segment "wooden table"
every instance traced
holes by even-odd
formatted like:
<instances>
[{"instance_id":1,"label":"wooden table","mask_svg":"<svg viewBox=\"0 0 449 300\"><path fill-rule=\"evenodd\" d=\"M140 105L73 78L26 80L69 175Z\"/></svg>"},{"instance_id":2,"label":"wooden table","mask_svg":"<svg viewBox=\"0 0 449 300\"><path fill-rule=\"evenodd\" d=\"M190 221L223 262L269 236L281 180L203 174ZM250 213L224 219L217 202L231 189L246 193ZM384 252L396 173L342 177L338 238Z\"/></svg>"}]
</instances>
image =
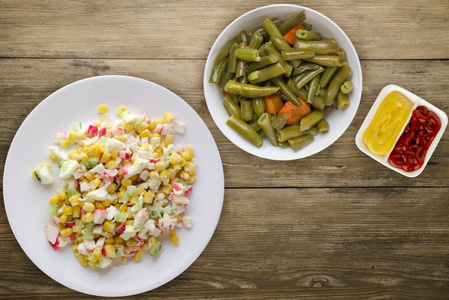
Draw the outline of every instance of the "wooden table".
<instances>
[{"instance_id":1,"label":"wooden table","mask_svg":"<svg viewBox=\"0 0 449 300\"><path fill-rule=\"evenodd\" d=\"M218 35L233 19L254 8L274 3L270 1L94 1L84 0L76 1L0 0L0 96L2 107L0 111L0 168L4 167L7 151L17 129L31 110L52 92L73 81L92 76L111 74L131 75L153 81L171 90L187 101L205 121L216 140L223 162L226 189L222 215L214 236L198 260L181 275L164 286L134 298L246 298L403 299L447 299L449 295L449 141L447 131L424 172L418 178L409 179L380 165L358 150L354 142L355 135L380 90L387 84L393 83L410 90L449 113L449 4L448 0L408 1L303 1L299 4L318 10L336 22L350 37L361 59L364 81L361 103L355 119L342 137L329 148L309 158L288 162L269 161L249 155L230 143L217 128L208 111L202 89L203 70L209 49ZM0 298L42 299L89 298L57 283L40 271L21 250L7 222L4 205L0 205Z\"/></svg>"}]
</instances>

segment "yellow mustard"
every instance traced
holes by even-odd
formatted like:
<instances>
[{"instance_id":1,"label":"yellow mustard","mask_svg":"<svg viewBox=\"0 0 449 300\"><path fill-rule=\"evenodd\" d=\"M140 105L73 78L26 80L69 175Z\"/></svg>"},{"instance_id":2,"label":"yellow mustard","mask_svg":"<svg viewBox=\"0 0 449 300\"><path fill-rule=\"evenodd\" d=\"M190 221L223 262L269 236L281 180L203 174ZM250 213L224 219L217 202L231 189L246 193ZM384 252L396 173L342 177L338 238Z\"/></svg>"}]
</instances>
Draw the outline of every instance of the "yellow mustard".
<instances>
[{"instance_id":1,"label":"yellow mustard","mask_svg":"<svg viewBox=\"0 0 449 300\"><path fill-rule=\"evenodd\" d=\"M363 134L363 142L370 152L379 156L384 156L388 154L394 145L397 138L411 113L414 104L401 93L397 91L393 91L385 97L379 106L371 122Z\"/></svg>"}]
</instances>

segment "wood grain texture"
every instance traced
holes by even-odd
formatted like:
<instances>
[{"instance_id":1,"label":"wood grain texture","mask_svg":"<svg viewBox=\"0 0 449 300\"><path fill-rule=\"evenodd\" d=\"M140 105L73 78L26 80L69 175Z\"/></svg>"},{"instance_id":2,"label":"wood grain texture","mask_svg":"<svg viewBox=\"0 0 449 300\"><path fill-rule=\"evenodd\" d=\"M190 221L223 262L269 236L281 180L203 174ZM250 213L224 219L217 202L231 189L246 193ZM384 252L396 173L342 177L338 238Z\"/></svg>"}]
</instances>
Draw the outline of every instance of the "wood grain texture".
<instances>
[{"instance_id":1,"label":"wood grain texture","mask_svg":"<svg viewBox=\"0 0 449 300\"><path fill-rule=\"evenodd\" d=\"M132 1L81 0L77 1L46 1L26 0L24 1L0 1L0 57L93 58L156 58L201 59L207 56L209 49L222 30L237 17L250 10L261 6L285 2L283 1L148 1L144 0ZM372 2L347 0L333 1L318 0L320 1L303 1L297 4L317 10L330 18L344 30L352 41L362 59L449 59L449 7L448 1L434 0L392 1L384 0Z\"/></svg>"}]
</instances>

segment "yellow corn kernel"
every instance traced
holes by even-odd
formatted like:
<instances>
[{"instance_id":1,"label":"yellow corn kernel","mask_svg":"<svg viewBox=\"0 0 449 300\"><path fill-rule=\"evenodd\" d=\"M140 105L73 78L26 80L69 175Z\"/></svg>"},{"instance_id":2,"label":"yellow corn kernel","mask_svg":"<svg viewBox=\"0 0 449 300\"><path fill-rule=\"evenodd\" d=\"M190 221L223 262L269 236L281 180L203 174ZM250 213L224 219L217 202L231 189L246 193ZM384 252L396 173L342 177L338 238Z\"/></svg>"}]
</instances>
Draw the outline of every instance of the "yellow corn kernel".
<instances>
[{"instance_id":1,"label":"yellow corn kernel","mask_svg":"<svg viewBox=\"0 0 449 300\"><path fill-rule=\"evenodd\" d=\"M109 232L111 232L112 233L115 227L115 224L109 221L105 221L103 225L103 227L104 231Z\"/></svg>"},{"instance_id":2,"label":"yellow corn kernel","mask_svg":"<svg viewBox=\"0 0 449 300\"><path fill-rule=\"evenodd\" d=\"M95 178L91 183L91 187L93 190L97 188L101 183L101 180L99 178Z\"/></svg>"},{"instance_id":3,"label":"yellow corn kernel","mask_svg":"<svg viewBox=\"0 0 449 300\"><path fill-rule=\"evenodd\" d=\"M100 127L102 122L100 121L102 120L97 120L93 122L93 126L94 125L98 127Z\"/></svg>"},{"instance_id":4,"label":"yellow corn kernel","mask_svg":"<svg viewBox=\"0 0 449 300\"><path fill-rule=\"evenodd\" d=\"M169 123L173 123L175 118L174 119L174 115L170 112L167 112L164 117L165 122Z\"/></svg>"},{"instance_id":5,"label":"yellow corn kernel","mask_svg":"<svg viewBox=\"0 0 449 300\"><path fill-rule=\"evenodd\" d=\"M105 244L108 245L112 245L114 242L114 238L112 237L105 239Z\"/></svg>"},{"instance_id":6,"label":"yellow corn kernel","mask_svg":"<svg viewBox=\"0 0 449 300\"><path fill-rule=\"evenodd\" d=\"M159 179L160 177L158 172L156 171L151 171L150 174L150 179Z\"/></svg>"},{"instance_id":7,"label":"yellow corn kernel","mask_svg":"<svg viewBox=\"0 0 449 300\"><path fill-rule=\"evenodd\" d=\"M93 256L98 260L101 258L102 254L102 252L100 248L95 248L93 252Z\"/></svg>"},{"instance_id":8,"label":"yellow corn kernel","mask_svg":"<svg viewBox=\"0 0 449 300\"><path fill-rule=\"evenodd\" d=\"M148 139L151 135L149 130L147 129L146 129L142 131L141 130L140 137L144 138L142 137L148 137Z\"/></svg>"},{"instance_id":9,"label":"yellow corn kernel","mask_svg":"<svg viewBox=\"0 0 449 300\"><path fill-rule=\"evenodd\" d=\"M146 191L145 189L141 187L137 187L138 190L140 194L143 193L147 192Z\"/></svg>"},{"instance_id":10,"label":"yellow corn kernel","mask_svg":"<svg viewBox=\"0 0 449 300\"><path fill-rule=\"evenodd\" d=\"M167 134L164 141L165 145L167 146L173 143L173 134Z\"/></svg>"},{"instance_id":11,"label":"yellow corn kernel","mask_svg":"<svg viewBox=\"0 0 449 300\"><path fill-rule=\"evenodd\" d=\"M118 194L117 192L117 195L119 199L122 199L123 198L124 192L123 190L122 192L120 187Z\"/></svg>"},{"instance_id":12,"label":"yellow corn kernel","mask_svg":"<svg viewBox=\"0 0 449 300\"><path fill-rule=\"evenodd\" d=\"M90 171L88 171L84 176L90 181L94 180L95 179L94 174Z\"/></svg>"},{"instance_id":13,"label":"yellow corn kernel","mask_svg":"<svg viewBox=\"0 0 449 300\"><path fill-rule=\"evenodd\" d=\"M133 222L135 221L131 220L127 220L125 223L125 225L133 225Z\"/></svg>"},{"instance_id":14,"label":"yellow corn kernel","mask_svg":"<svg viewBox=\"0 0 449 300\"><path fill-rule=\"evenodd\" d=\"M138 198L137 196L133 196L131 197L130 197L129 201L131 205L133 205L137 203L138 202Z\"/></svg>"},{"instance_id":15,"label":"yellow corn kernel","mask_svg":"<svg viewBox=\"0 0 449 300\"><path fill-rule=\"evenodd\" d=\"M76 243L72 244L71 249L72 247L72 251L73 251L76 252L74 251L78 252L77 249L78 245L79 244Z\"/></svg>"},{"instance_id":16,"label":"yellow corn kernel","mask_svg":"<svg viewBox=\"0 0 449 300\"><path fill-rule=\"evenodd\" d=\"M83 256L79 256L78 258L80 262L80 263L82 266L86 266L88 263L88 262Z\"/></svg>"},{"instance_id":17,"label":"yellow corn kernel","mask_svg":"<svg viewBox=\"0 0 449 300\"><path fill-rule=\"evenodd\" d=\"M161 171L165 169L165 163L161 161L159 161L155 163L155 168L157 171Z\"/></svg>"},{"instance_id":18,"label":"yellow corn kernel","mask_svg":"<svg viewBox=\"0 0 449 300\"><path fill-rule=\"evenodd\" d=\"M124 240L120 237L118 236L114 238L114 243L117 244L121 244Z\"/></svg>"},{"instance_id":19,"label":"yellow corn kernel","mask_svg":"<svg viewBox=\"0 0 449 300\"><path fill-rule=\"evenodd\" d=\"M128 178L129 179L124 179L121 181L121 185L125 187L127 187L131 185L132 185L132 180Z\"/></svg>"},{"instance_id":20,"label":"yellow corn kernel","mask_svg":"<svg viewBox=\"0 0 449 300\"><path fill-rule=\"evenodd\" d=\"M179 215L178 213L177 220L179 222L181 222L183 215L181 212Z\"/></svg>"},{"instance_id":21,"label":"yellow corn kernel","mask_svg":"<svg viewBox=\"0 0 449 300\"><path fill-rule=\"evenodd\" d=\"M113 150L110 154L111 154L111 159L115 159L118 155L118 151L117 150Z\"/></svg>"},{"instance_id":22,"label":"yellow corn kernel","mask_svg":"<svg viewBox=\"0 0 449 300\"><path fill-rule=\"evenodd\" d=\"M73 211L72 216L75 218L79 218L80 214L80 210L81 210L80 206L75 206L74 208L73 206Z\"/></svg>"},{"instance_id":23,"label":"yellow corn kernel","mask_svg":"<svg viewBox=\"0 0 449 300\"><path fill-rule=\"evenodd\" d=\"M81 217L81 221L85 224L87 224L93 221L93 214L90 212L89 212L85 214Z\"/></svg>"},{"instance_id":24,"label":"yellow corn kernel","mask_svg":"<svg viewBox=\"0 0 449 300\"><path fill-rule=\"evenodd\" d=\"M89 260L88 263L89 267L94 270L96 268L97 264L96 260L95 262L93 262Z\"/></svg>"},{"instance_id":25,"label":"yellow corn kernel","mask_svg":"<svg viewBox=\"0 0 449 300\"><path fill-rule=\"evenodd\" d=\"M152 192L146 192L144 195L144 202L147 203L151 204L153 203L154 195Z\"/></svg>"},{"instance_id":26,"label":"yellow corn kernel","mask_svg":"<svg viewBox=\"0 0 449 300\"><path fill-rule=\"evenodd\" d=\"M196 177L195 176L191 176L189 180L186 181L187 184L192 184L196 181Z\"/></svg>"},{"instance_id":27,"label":"yellow corn kernel","mask_svg":"<svg viewBox=\"0 0 449 300\"><path fill-rule=\"evenodd\" d=\"M112 202L108 199L104 200L101 202L104 207L109 207L111 203Z\"/></svg>"},{"instance_id":28,"label":"yellow corn kernel","mask_svg":"<svg viewBox=\"0 0 449 300\"><path fill-rule=\"evenodd\" d=\"M101 203L103 202L96 201L95 204L96 209L105 209L105 206Z\"/></svg>"},{"instance_id":29,"label":"yellow corn kernel","mask_svg":"<svg viewBox=\"0 0 449 300\"><path fill-rule=\"evenodd\" d=\"M146 250L149 249L148 243L149 242L145 241L141 248L142 250Z\"/></svg>"},{"instance_id":30,"label":"yellow corn kernel","mask_svg":"<svg viewBox=\"0 0 449 300\"><path fill-rule=\"evenodd\" d=\"M148 151L149 149L149 145L147 144L143 144L141 147L142 150L144 151Z\"/></svg>"},{"instance_id":31,"label":"yellow corn kernel","mask_svg":"<svg viewBox=\"0 0 449 300\"><path fill-rule=\"evenodd\" d=\"M118 135L113 138L119 141L124 142L126 140L126 136L122 135Z\"/></svg>"},{"instance_id":32,"label":"yellow corn kernel","mask_svg":"<svg viewBox=\"0 0 449 300\"><path fill-rule=\"evenodd\" d=\"M189 145L185 147L184 146L184 151L189 153L192 158L194 156L193 147Z\"/></svg>"},{"instance_id":33,"label":"yellow corn kernel","mask_svg":"<svg viewBox=\"0 0 449 300\"><path fill-rule=\"evenodd\" d=\"M68 148L70 145L70 141L68 140L62 140L60 143L61 146L65 148Z\"/></svg>"},{"instance_id":34,"label":"yellow corn kernel","mask_svg":"<svg viewBox=\"0 0 449 300\"><path fill-rule=\"evenodd\" d=\"M106 114L108 111L108 107L105 105L99 105L98 110L99 113L102 114Z\"/></svg>"},{"instance_id":35,"label":"yellow corn kernel","mask_svg":"<svg viewBox=\"0 0 449 300\"><path fill-rule=\"evenodd\" d=\"M125 257L119 257L118 260L123 263L126 263L127 262L127 258Z\"/></svg>"},{"instance_id":36,"label":"yellow corn kernel","mask_svg":"<svg viewBox=\"0 0 449 300\"><path fill-rule=\"evenodd\" d=\"M134 128L134 127L132 123L126 123L124 126L125 131L127 132L131 132Z\"/></svg>"},{"instance_id":37,"label":"yellow corn kernel","mask_svg":"<svg viewBox=\"0 0 449 300\"><path fill-rule=\"evenodd\" d=\"M72 229L73 228L69 227L61 231L60 232L62 238L69 237L72 233Z\"/></svg>"},{"instance_id":38,"label":"yellow corn kernel","mask_svg":"<svg viewBox=\"0 0 449 300\"><path fill-rule=\"evenodd\" d=\"M157 124L161 124L161 125L165 124L165 121L162 119L159 118L155 120L156 124L157 126Z\"/></svg>"},{"instance_id":39,"label":"yellow corn kernel","mask_svg":"<svg viewBox=\"0 0 449 300\"><path fill-rule=\"evenodd\" d=\"M60 200L64 200L67 199L67 196L64 190L62 189L58 189L57 192L57 194Z\"/></svg>"},{"instance_id":40,"label":"yellow corn kernel","mask_svg":"<svg viewBox=\"0 0 449 300\"><path fill-rule=\"evenodd\" d=\"M148 123L144 122L142 122L139 128L140 132L141 132L148 129L149 125Z\"/></svg>"},{"instance_id":41,"label":"yellow corn kernel","mask_svg":"<svg viewBox=\"0 0 449 300\"><path fill-rule=\"evenodd\" d=\"M79 195L72 195L69 199L69 201L71 205L71 206L75 206L79 205L78 199L79 201L80 197Z\"/></svg>"},{"instance_id":42,"label":"yellow corn kernel","mask_svg":"<svg viewBox=\"0 0 449 300\"><path fill-rule=\"evenodd\" d=\"M69 141L73 142L77 140L81 137L81 134L79 132L75 131L73 131L73 130L69 132L68 137Z\"/></svg>"},{"instance_id":43,"label":"yellow corn kernel","mask_svg":"<svg viewBox=\"0 0 449 300\"><path fill-rule=\"evenodd\" d=\"M53 205L57 204L60 199L59 198L58 194L53 195L50 199L50 205Z\"/></svg>"},{"instance_id":44,"label":"yellow corn kernel","mask_svg":"<svg viewBox=\"0 0 449 300\"><path fill-rule=\"evenodd\" d=\"M172 168L169 168L169 179L172 180L175 178L178 171Z\"/></svg>"},{"instance_id":45,"label":"yellow corn kernel","mask_svg":"<svg viewBox=\"0 0 449 300\"><path fill-rule=\"evenodd\" d=\"M164 194L169 195L172 190L172 186L170 185L164 185L161 190Z\"/></svg>"},{"instance_id":46,"label":"yellow corn kernel","mask_svg":"<svg viewBox=\"0 0 449 300\"><path fill-rule=\"evenodd\" d=\"M84 202L83 209L87 212L93 212L95 209L95 205L89 202Z\"/></svg>"},{"instance_id":47,"label":"yellow corn kernel","mask_svg":"<svg viewBox=\"0 0 449 300\"><path fill-rule=\"evenodd\" d=\"M72 215L73 211L72 207L70 206L65 206L63 209L63 214L66 215Z\"/></svg>"},{"instance_id":48,"label":"yellow corn kernel","mask_svg":"<svg viewBox=\"0 0 449 300\"><path fill-rule=\"evenodd\" d=\"M65 223L67 220L67 215L63 214L62 214L59 219L59 220L61 223Z\"/></svg>"},{"instance_id":49,"label":"yellow corn kernel","mask_svg":"<svg viewBox=\"0 0 449 300\"><path fill-rule=\"evenodd\" d=\"M115 258L115 250L113 246L111 245L112 243L111 244L107 244L105 247L105 250L107 257L111 258Z\"/></svg>"},{"instance_id":50,"label":"yellow corn kernel","mask_svg":"<svg viewBox=\"0 0 449 300\"><path fill-rule=\"evenodd\" d=\"M163 170L160 174L160 180L164 182L165 181L169 179L169 171L167 170Z\"/></svg>"},{"instance_id":51,"label":"yellow corn kernel","mask_svg":"<svg viewBox=\"0 0 449 300\"><path fill-rule=\"evenodd\" d=\"M185 151L184 150L181 154L181 157L187 161L191 160L191 157L189 152Z\"/></svg>"},{"instance_id":52,"label":"yellow corn kernel","mask_svg":"<svg viewBox=\"0 0 449 300\"><path fill-rule=\"evenodd\" d=\"M192 176L195 174L196 168L194 165L192 165L188 167L188 169L187 173Z\"/></svg>"},{"instance_id":53,"label":"yellow corn kernel","mask_svg":"<svg viewBox=\"0 0 449 300\"><path fill-rule=\"evenodd\" d=\"M87 161L89 157L86 153L82 153L80 154L79 155L80 159L83 161Z\"/></svg>"},{"instance_id":54,"label":"yellow corn kernel","mask_svg":"<svg viewBox=\"0 0 449 300\"><path fill-rule=\"evenodd\" d=\"M49 156L50 160L55 161L57 161L59 158L51 153L49 153Z\"/></svg>"},{"instance_id":55,"label":"yellow corn kernel","mask_svg":"<svg viewBox=\"0 0 449 300\"><path fill-rule=\"evenodd\" d=\"M161 155L157 152L153 152L152 155L153 158L159 158Z\"/></svg>"},{"instance_id":56,"label":"yellow corn kernel","mask_svg":"<svg viewBox=\"0 0 449 300\"><path fill-rule=\"evenodd\" d=\"M140 250L138 250L133 258L134 261L137 261L141 259L142 255L143 252Z\"/></svg>"},{"instance_id":57,"label":"yellow corn kernel","mask_svg":"<svg viewBox=\"0 0 449 300\"><path fill-rule=\"evenodd\" d=\"M101 158L101 162L106 163L111 159L111 154L108 152L104 152Z\"/></svg>"},{"instance_id":58,"label":"yellow corn kernel","mask_svg":"<svg viewBox=\"0 0 449 300\"><path fill-rule=\"evenodd\" d=\"M73 232L76 233L80 233L82 231L83 227L81 225L77 225L73 227Z\"/></svg>"},{"instance_id":59,"label":"yellow corn kernel","mask_svg":"<svg viewBox=\"0 0 449 300\"><path fill-rule=\"evenodd\" d=\"M122 213L127 211L128 207L126 204L121 204L119 209L120 213L121 211Z\"/></svg>"},{"instance_id":60,"label":"yellow corn kernel","mask_svg":"<svg viewBox=\"0 0 449 300\"><path fill-rule=\"evenodd\" d=\"M117 109L117 113L120 115L123 113L127 111L127 109L125 107L121 106L120 105Z\"/></svg>"},{"instance_id":61,"label":"yellow corn kernel","mask_svg":"<svg viewBox=\"0 0 449 300\"><path fill-rule=\"evenodd\" d=\"M157 239L153 236L149 239L149 241L153 247L155 245L158 243Z\"/></svg>"},{"instance_id":62,"label":"yellow corn kernel","mask_svg":"<svg viewBox=\"0 0 449 300\"><path fill-rule=\"evenodd\" d=\"M116 163L114 160L109 160L111 161L108 161L106 165L107 167L107 168L111 169L116 167L117 164Z\"/></svg>"},{"instance_id":63,"label":"yellow corn kernel","mask_svg":"<svg viewBox=\"0 0 449 300\"><path fill-rule=\"evenodd\" d=\"M137 241L134 239L128 239L125 244L129 247L135 246L137 245Z\"/></svg>"},{"instance_id":64,"label":"yellow corn kernel","mask_svg":"<svg viewBox=\"0 0 449 300\"><path fill-rule=\"evenodd\" d=\"M181 163L182 159L183 159L180 155L176 153L172 153L169 158L170 163L173 164Z\"/></svg>"},{"instance_id":65,"label":"yellow corn kernel","mask_svg":"<svg viewBox=\"0 0 449 300\"><path fill-rule=\"evenodd\" d=\"M173 244L177 245L179 241L179 239L176 234L172 234L171 236L170 234L170 239L173 243Z\"/></svg>"},{"instance_id":66,"label":"yellow corn kernel","mask_svg":"<svg viewBox=\"0 0 449 300\"><path fill-rule=\"evenodd\" d=\"M185 171L181 171L180 173L180 177L184 180L188 180L190 179L190 175L186 172Z\"/></svg>"}]
</instances>

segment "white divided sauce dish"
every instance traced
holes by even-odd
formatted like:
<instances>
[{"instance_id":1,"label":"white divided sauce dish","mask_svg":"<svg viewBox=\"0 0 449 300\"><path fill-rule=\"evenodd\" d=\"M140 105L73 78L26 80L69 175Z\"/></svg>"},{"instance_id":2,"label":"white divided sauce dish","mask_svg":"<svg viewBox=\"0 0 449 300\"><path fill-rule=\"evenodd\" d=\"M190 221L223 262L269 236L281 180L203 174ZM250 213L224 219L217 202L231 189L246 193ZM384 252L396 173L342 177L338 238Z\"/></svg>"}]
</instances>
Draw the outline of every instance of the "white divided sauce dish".
<instances>
[{"instance_id":1,"label":"white divided sauce dish","mask_svg":"<svg viewBox=\"0 0 449 300\"><path fill-rule=\"evenodd\" d=\"M425 100L405 89L393 84L391 84L386 86L382 89L357 133L355 141L358 148L367 155L380 163L401 174L408 177L416 177L422 173L440 140L448 124L448 117L444 112ZM413 103L413 108L394 144L395 145L398 140L411 119L412 113L418 106L425 106L437 115L441 122L441 127L438 133L435 137L427 151L424 162L421 168L411 172L407 172L402 169L394 167L388 162L388 158L391 152L394 148L394 145L388 154L382 157L374 154L370 152L363 142L363 135L365 131L370 124L381 103L385 97L393 91L397 91L401 93Z\"/></svg>"}]
</instances>

